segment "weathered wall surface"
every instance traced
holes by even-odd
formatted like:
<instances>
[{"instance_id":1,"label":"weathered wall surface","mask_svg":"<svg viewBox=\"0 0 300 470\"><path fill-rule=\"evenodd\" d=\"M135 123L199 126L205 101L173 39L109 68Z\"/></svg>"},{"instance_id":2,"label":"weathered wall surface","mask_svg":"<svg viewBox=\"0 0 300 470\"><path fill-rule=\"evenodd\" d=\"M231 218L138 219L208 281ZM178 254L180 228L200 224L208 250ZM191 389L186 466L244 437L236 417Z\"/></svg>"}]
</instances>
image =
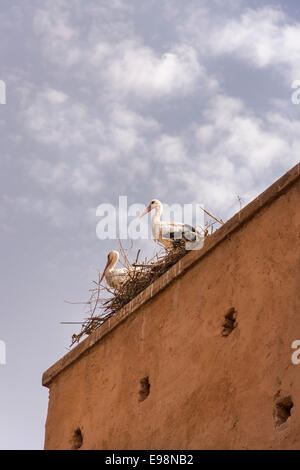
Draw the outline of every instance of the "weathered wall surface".
<instances>
[{"instance_id":1,"label":"weathered wall surface","mask_svg":"<svg viewBox=\"0 0 300 470\"><path fill-rule=\"evenodd\" d=\"M80 428L82 435L82 449L262 449L300 449L300 367L291 363L291 343L300 336L300 179L295 177L293 183L250 218L155 296L130 315L112 331L86 350L83 354L48 381L44 377L44 382L51 390L46 428L45 449L71 449L74 445L74 432ZM225 315L231 308L235 308L237 325L227 337L222 335ZM149 376L150 394L144 401L139 401L140 380ZM285 418L292 403L291 416L282 424L276 426L275 410ZM287 411L275 404L287 397Z\"/></svg>"}]
</instances>

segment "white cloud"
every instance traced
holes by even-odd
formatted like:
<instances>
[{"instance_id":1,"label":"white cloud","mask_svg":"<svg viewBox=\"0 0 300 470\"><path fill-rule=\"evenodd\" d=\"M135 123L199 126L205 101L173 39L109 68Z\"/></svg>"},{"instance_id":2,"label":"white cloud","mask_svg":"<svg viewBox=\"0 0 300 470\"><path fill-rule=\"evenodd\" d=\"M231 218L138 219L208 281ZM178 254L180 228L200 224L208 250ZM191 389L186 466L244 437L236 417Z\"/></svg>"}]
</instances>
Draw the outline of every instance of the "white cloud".
<instances>
[{"instance_id":1,"label":"white cloud","mask_svg":"<svg viewBox=\"0 0 300 470\"><path fill-rule=\"evenodd\" d=\"M184 145L182 139L178 137L166 135L162 135L159 139L155 145L155 156L157 161L161 162L165 164L170 164L175 165L185 160L186 158L186 153Z\"/></svg>"},{"instance_id":2,"label":"white cloud","mask_svg":"<svg viewBox=\"0 0 300 470\"><path fill-rule=\"evenodd\" d=\"M54 144L60 148L64 148L72 146L80 146L84 145L91 140L100 139L103 135L103 124L101 120L90 117L88 111L85 106L78 102L71 101L67 102L67 96L63 93L57 90L46 90L30 97L29 104L26 108L25 112L26 118L26 125L33 134L36 139L47 144Z\"/></svg>"},{"instance_id":3,"label":"white cloud","mask_svg":"<svg viewBox=\"0 0 300 470\"><path fill-rule=\"evenodd\" d=\"M68 98L68 96L62 92L54 89L47 89L43 94L43 95L50 103L55 104L60 104L65 102Z\"/></svg>"},{"instance_id":4,"label":"white cloud","mask_svg":"<svg viewBox=\"0 0 300 470\"><path fill-rule=\"evenodd\" d=\"M194 18L189 17L188 21L182 28L185 34L189 35L188 30L192 31L189 38L197 42L199 52L203 55L212 54L217 56L222 55L228 55L239 58L258 68L276 66L281 74L285 74L288 80L296 79L300 73L300 51L298 46L300 41L300 23L289 17L282 9L270 5L254 9L244 9L239 17L223 15L216 18L206 14L200 19L200 13L195 12ZM197 30L195 26L198 17L202 26Z\"/></svg>"},{"instance_id":5,"label":"white cloud","mask_svg":"<svg viewBox=\"0 0 300 470\"><path fill-rule=\"evenodd\" d=\"M72 226L72 221L70 217L68 217L68 208L58 199L54 198L50 198L47 200L39 198L35 198L26 196L16 196L12 197L5 195L2 198L2 203L9 215L23 215L32 214L41 216L43 218L48 220L50 224L59 227L67 223Z\"/></svg>"},{"instance_id":6,"label":"white cloud","mask_svg":"<svg viewBox=\"0 0 300 470\"><path fill-rule=\"evenodd\" d=\"M81 53L79 48L74 44L76 39L76 30L71 25L70 16L70 12L60 6L60 2L52 2L51 6L47 9L40 9L36 11L33 20L33 26L35 33L41 42L45 52L45 55L56 64L63 63L67 66L73 65L79 62Z\"/></svg>"},{"instance_id":7,"label":"white cloud","mask_svg":"<svg viewBox=\"0 0 300 470\"><path fill-rule=\"evenodd\" d=\"M62 14L61 10L56 8L49 10L37 10L34 19L34 27L37 34L42 34L46 32L50 33L53 37L67 41L74 37L75 33L73 29L69 25L67 22L68 21L66 13Z\"/></svg>"},{"instance_id":8,"label":"white cloud","mask_svg":"<svg viewBox=\"0 0 300 470\"><path fill-rule=\"evenodd\" d=\"M180 43L165 48L165 52L158 52L144 42L131 25L132 19L131 8L122 2L115 2L106 9L96 6L90 2L85 5L80 4L79 10L87 22L86 29L83 33L72 19L70 11L65 2L48 3L48 8L37 10L34 19L34 27L35 33L41 41L41 47L45 57L57 66L67 69L73 67L75 78L88 72L90 79L94 82L96 76L100 88L100 94L104 93L112 99L121 100L130 94L141 100L148 101L155 98L168 98L180 94L184 96L194 91L197 84L205 79L205 71L198 61L196 52L192 46Z\"/></svg>"},{"instance_id":9,"label":"white cloud","mask_svg":"<svg viewBox=\"0 0 300 470\"><path fill-rule=\"evenodd\" d=\"M149 132L154 132L159 130L159 125L157 121L149 116L145 117L138 113L121 105L117 104L112 104L110 107L110 111L109 116L112 124L123 128L132 128L136 129L140 131Z\"/></svg>"},{"instance_id":10,"label":"white cloud","mask_svg":"<svg viewBox=\"0 0 300 470\"><path fill-rule=\"evenodd\" d=\"M30 176L40 185L56 194L69 193L90 195L102 192L107 187L111 191L111 185L107 173L111 173L110 178L119 179L118 185L123 187L135 180L141 181L141 175L145 175L148 165L146 160L151 146L148 141L158 134L160 128L157 122L153 118L141 115L134 111L116 103L106 106L105 120L96 116L83 104L68 97L61 91L52 88L37 92L31 89L29 93L22 93L25 97L24 101L23 120L28 135L39 144L44 144L44 150L37 156L35 152L23 156L22 160Z\"/></svg>"},{"instance_id":11,"label":"white cloud","mask_svg":"<svg viewBox=\"0 0 300 470\"><path fill-rule=\"evenodd\" d=\"M126 41L118 45L107 64L106 80L116 89L125 93L131 93L145 100L149 100L155 97L171 96L177 93L184 95L189 93L194 90L198 80L204 73L198 62L195 51L191 47L181 46L176 47L161 55L156 54L150 47L140 46L133 42Z\"/></svg>"},{"instance_id":12,"label":"white cloud","mask_svg":"<svg viewBox=\"0 0 300 470\"><path fill-rule=\"evenodd\" d=\"M137 146L143 146L148 135L155 134L159 129L159 125L153 118L149 117L150 118L143 117L135 112L117 104L111 106L111 110L108 116L108 127L107 136L110 141L111 147L115 147L120 154L127 154L137 148Z\"/></svg>"},{"instance_id":13,"label":"white cloud","mask_svg":"<svg viewBox=\"0 0 300 470\"><path fill-rule=\"evenodd\" d=\"M214 99L212 105L205 113L207 118L212 121L213 129L212 135L216 136L207 148L211 147L220 154L225 154L231 159L242 164L246 163L251 167L258 169L262 169L268 167L276 158L280 158L280 155L286 152L287 148L286 142L272 129L268 129L268 123L257 117L247 110L240 100L220 95ZM201 126L197 133L201 135ZM206 130L207 125L203 126ZM202 141L199 141L200 146Z\"/></svg>"}]
</instances>

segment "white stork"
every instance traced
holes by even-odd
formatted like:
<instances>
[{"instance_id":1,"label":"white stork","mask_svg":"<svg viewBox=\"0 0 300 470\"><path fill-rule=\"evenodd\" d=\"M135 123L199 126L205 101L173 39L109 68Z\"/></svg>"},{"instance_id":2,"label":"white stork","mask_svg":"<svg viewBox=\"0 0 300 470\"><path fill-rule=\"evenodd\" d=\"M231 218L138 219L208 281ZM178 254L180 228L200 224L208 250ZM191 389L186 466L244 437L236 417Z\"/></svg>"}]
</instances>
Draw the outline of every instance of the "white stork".
<instances>
[{"instance_id":1,"label":"white stork","mask_svg":"<svg viewBox=\"0 0 300 470\"><path fill-rule=\"evenodd\" d=\"M153 199L148 206L144 212L140 217L141 218L150 211L155 210L154 214L152 218L152 232L154 240L164 245L167 250L173 249L172 248L177 245L179 240L183 239L187 242L198 242L198 248L202 247L201 242L203 245L203 236L198 232L196 228L190 225L177 222L171 222L161 221L160 219L163 209L162 204L158 199Z\"/></svg>"},{"instance_id":2,"label":"white stork","mask_svg":"<svg viewBox=\"0 0 300 470\"><path fill-rule=\"evenodd\" d=\"M100 284L105 276L105 278L109 286L119 291L123 283L127 281L130 277L130 273L136 270L140 270L140 267L126 267L114 269L119 259L119 252L114 250L108 253L107 262L100 280Z\"/></svg>"}]
</instances>

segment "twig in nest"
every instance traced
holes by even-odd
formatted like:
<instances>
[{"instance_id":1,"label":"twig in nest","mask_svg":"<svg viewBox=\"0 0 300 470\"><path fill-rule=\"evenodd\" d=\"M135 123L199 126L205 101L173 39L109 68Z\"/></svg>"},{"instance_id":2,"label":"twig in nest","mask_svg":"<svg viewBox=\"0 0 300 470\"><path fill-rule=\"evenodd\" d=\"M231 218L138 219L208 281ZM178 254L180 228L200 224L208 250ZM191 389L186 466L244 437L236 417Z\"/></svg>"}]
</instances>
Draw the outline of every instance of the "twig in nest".
<instances>
[{"instance_id":1,"label":"twig in nest","mask_svg":"<svg viewBox=\"0 0 300 470\"><path fill-rule=\"evenodd\" d=\"M214 216L205 209L200 205L199 206L208 216L212 218L220 224L223 225L224 223L225 222L221 219L218 219L218 218Z\"/></svg>"},{"instance_id":2,"label":"twig in nest","mask_svg":"<svg viewBox=\"0 0 300 470\"><path fill-rule=\"evenodd\" d=\"M240 206L240 210L242 210L242 199L238 194L237 198Z\"/></svg>"},{"instance_id":3,"label":"twig in nest","mask_svg":"<svg viewBox=\"0 0 300 470\"><path fill-rule=\"evenodd\" d=\"M79 304L90 304L90 301L84 302L73 302L65 300L64 301L64 302L70 304L74 305Z\"/></svg>"},{"instance_id":4,"label":"twig in nest","mask_svg":"<svg viewBox=\"0 0 300 470\"><path fill-rule=\"evenodd\" d=\"M134 265L137 265L138 260L140 253L141 250L139 249L137 253L137 254Z\"/></svg>"}]
</instances>

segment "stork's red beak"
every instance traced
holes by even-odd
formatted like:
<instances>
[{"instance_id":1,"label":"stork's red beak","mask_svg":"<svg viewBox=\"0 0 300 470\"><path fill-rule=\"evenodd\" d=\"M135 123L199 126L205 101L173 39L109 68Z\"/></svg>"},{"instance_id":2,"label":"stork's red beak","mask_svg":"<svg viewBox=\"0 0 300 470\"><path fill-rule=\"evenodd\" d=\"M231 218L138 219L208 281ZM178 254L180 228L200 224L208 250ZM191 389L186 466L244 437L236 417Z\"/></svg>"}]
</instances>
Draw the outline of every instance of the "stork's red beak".
<instances>
[{"instance_id":1,"label":"stork's red beak","mask_svg":"<svg viewBox=\"0 0 300 470\"><path fill-rule=\"evenodd\" d=\"M151 211L151 205L149 205L146 209L139 217L140 219L149 212Z\"/></svg>"},{"instance_id":2,"label":"stork's red beak","mask_svg":"<svg viewBox=\"0 0 300 470\"><path fill-rule=\"evenodd\" d=\"M109 258L108 260L105 267L99 283L99 285L102 281L104 277L108 267L109 267L111 261L110 260Z\"/></svg>"}]
</instances>

